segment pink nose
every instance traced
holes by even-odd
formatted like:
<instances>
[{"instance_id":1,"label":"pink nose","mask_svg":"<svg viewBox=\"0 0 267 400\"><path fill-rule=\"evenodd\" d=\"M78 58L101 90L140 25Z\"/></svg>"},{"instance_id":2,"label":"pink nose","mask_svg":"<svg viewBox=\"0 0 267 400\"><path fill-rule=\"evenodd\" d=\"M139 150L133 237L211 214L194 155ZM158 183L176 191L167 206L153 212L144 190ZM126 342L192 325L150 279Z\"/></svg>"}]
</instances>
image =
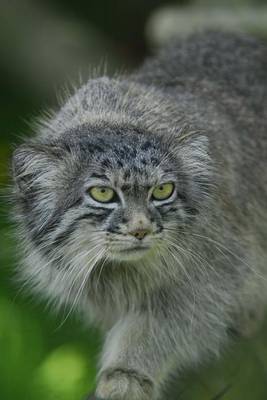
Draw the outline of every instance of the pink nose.
<instances>
[{"instance_id":1,"label":"pink nose","mask_svg":"<svg viewBox=\"0 0 267 400\"><path fill-rule=\"evenodd\" d=\"M131 235L140 240L142 240L149 232L149 230L147 229L138 229L134 230L128 233Z\"/></svg>"}]
</instances>

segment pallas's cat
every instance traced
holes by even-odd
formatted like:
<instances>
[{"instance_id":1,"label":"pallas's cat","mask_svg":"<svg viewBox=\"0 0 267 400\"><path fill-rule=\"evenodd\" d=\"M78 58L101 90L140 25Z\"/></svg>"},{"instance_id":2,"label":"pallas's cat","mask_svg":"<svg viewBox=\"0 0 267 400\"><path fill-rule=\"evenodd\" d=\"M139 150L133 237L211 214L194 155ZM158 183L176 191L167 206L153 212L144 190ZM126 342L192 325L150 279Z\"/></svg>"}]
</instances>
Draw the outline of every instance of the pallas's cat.
<instances>
[{"instance_id":1,"label":"pallas's cat","mask_svg":"<svg viewBox=\"0 0 267 400\"><path fill-rule=\"evenodd\" d=\"M69 312L77 311L85 321L99 326L105 333L105 341L99 372L96 393L99 398L115 400L142 400L161 399L165 383L174 370L180 371L218 354L229 338L232 331L249 336L261 318L267 298L267 47L248 36L210 32L191 36L187 39L173 42L131 75L113 78L103 77L90 80L73 94L55 115L45 121L34 138L25 141L14 153L13 164L15 214L20 232L20 240L25 254L24 261L19 267L19 275L40 296L51 301L57 308L69 306Z\"/></svg>"}]
</instances>

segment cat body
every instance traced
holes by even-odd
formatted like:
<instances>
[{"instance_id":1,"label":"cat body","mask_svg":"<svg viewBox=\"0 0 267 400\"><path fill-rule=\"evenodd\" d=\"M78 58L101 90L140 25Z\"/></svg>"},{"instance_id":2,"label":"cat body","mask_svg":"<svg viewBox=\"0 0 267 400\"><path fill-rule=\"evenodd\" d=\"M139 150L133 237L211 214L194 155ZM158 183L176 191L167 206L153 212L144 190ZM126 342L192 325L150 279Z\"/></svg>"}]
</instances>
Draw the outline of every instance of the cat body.
<instances>
[{"instance_id":1,"label":"cat body","mask_svg":"<svg viewBox=\"0 0 267 400\"><path fill-rule=\"evenodd\" d=\"M85 320L101 327L106 333L96 392L99 398L114 400L144 400L162 398L165 384L173 371L180 371L219 354L233 330L247 336L261 317L267 300L267 51L266 46L249 37L213 32L208 32L172 43L131 75L115 78L98 78L90 80L68 99L61 109L42 126L36 136L17 149L13 159L14 193L16 204L15 214L20 227L25 255L24 265L19 268L19 275L31 284L34 291L60 308L67 305L71 311L77 310ZM93 195L95 188L112 197L108 202L98 202Z\"/></svg>"}]
</instances>

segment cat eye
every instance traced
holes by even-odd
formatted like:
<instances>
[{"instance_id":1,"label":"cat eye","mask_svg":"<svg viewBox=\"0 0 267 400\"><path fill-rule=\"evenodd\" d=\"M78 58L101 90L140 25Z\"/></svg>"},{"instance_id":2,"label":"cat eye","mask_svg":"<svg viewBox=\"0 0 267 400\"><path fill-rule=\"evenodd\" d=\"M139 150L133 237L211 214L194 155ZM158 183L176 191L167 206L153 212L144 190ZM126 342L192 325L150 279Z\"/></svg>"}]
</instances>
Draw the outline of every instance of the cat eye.
<instances>
[{"instance_id":1,"label":"cat eye","mask_svg":"<svg viewBox=\"0 0 267 400\"><path fill-rule=\"evenodd\" d=\"M159 201L167 200L173 194L174 188L174 184L172 183L163 183L165 184L161 184L155 187L152 193L152 199Z\"/></svg>"},{"instance_id":2,"label":"cat eye","mask_svg":"<svg viewBox=\"0 0 267 400\"><path fill-rule=\"evenodd\" d=\"M98 202L105 203L109 203L115 200L116 197L116 193L112 188L103 186L94 186L96 187L91 187L88 192L93 199L94 200Z\"/></svg>"}]
</instances>

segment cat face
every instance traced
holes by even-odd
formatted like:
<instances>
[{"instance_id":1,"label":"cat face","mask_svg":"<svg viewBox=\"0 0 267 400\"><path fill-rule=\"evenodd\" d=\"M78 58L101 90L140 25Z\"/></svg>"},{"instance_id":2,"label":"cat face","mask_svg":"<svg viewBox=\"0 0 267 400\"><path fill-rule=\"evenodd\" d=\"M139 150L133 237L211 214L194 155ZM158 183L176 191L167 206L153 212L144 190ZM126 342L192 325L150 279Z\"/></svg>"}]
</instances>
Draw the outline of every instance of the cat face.
<instances>
[{"instance_id":1,"label":"cat face","mask_svg":"<svg viewBox=\"0 0 267 400\"><path fill-rule=\"evenodd\" d=\"M101 260L109 260L115 262L132 262L160 256L166 247L175 246L183 234L185 227L189 226L199 212L205 195L207 178L204 166L200 168L203 143L199 140L198 145L188 144L177 152L174 143L130 127L116 128L104 127L92 129L88 126L82 126L66 133L57 139L35 143L18 149L14 156L14 171L18 212L31 241L44 256L54 259L58 266L66 268L75 268L75 264L87 264L91 270Z\"/></svg>"}]
</instances>

